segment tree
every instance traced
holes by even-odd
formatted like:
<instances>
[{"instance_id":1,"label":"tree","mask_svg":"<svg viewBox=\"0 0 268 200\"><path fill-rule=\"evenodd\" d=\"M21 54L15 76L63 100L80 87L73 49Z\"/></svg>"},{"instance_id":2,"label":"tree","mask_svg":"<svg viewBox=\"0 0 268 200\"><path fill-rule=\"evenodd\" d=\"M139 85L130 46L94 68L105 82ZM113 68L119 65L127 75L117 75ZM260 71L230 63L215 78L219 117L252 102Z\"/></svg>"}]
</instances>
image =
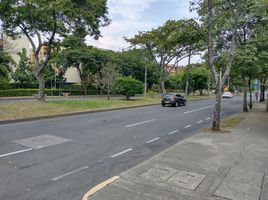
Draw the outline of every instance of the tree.
<instances>
[{"instance_id":1,"label":"tree","mask_svg":"<svg viewBox=\"0 0 268 200\"><path fill-rule=\"evenodd\" d=\"M169 75L167 78L166 85L167 89L171 89L176 90L180 89L180 90L182 89L182 85L183 81L184 71L179 71L179 72L173 75Z\"/></svg>"},{"instance_id":2,"label":"tree","mask_svg":"<svg viewBox=\"0 0 268 200\"><path fill-rule=\"evenodd\" d=\"M246 88L247 84L250 92L250 101L249 105L251 109L252 107L252 89L251 84L252 86L252 80L257 77L257 75L259 72L258 60L257 55L257 48L253 45L249 43L245 44L236 50L234 58L234 64L235 70L236 70L241 74L243 85L243 91L244 95L243 102L243 110L244 112L248 112L247 104L247 92ZM246 78L248 78L248 83L246 83Z\"/></svg>"},{"instance_id":3,"label":"tree","mask_svg":"<svg viewBox=\"0 0 268 200\"><path fill-rule=\"evenodd\" d=\"M249 0L242 1L240 0L233 1L225 0L202 0L193 2L192 1L192 5L197 5L197 9L203 25L207 30L205 36L207 43L207 60L213 77L215 81L216 87L216 102L214 110L213 117L212 129L216 131L220 129L220 118L221 102L221 98L223 87L226 81L229 76L232 66L235 51L236 47L240 46L239 41L241 33L243 33L242 29L247 29L246 37L247 39L251 37L251 30L252 27L247 24L254 24L256 19L254 13L250 12L258 3L257 1ZM224 66L216 66L216 62L217 58L222 58L224 57L226 58L226 62ZM244 25L239 23L244 20L245 21ZM221 75L221 71L224 71L223 75Z\"/></svg>"},{"instance_id":4,"label":"tree","mask_svg":"<svg viewBox=\"0 0 268 200\"><path fill-rule=\"evenodd\" d=\"M165 84L167 76L170 73L166 70L166 66L173 62L175 67L182 59L188 56L189 50L189 46L185 44L185 34L188 30L186 25L190 20L180 20L176 21L172 20L169 20L162 26L147 32L140 32L132 38L125 40L130 42L132 46L138 46L148 51L150 56L154 59L155 63L157 64L162 92L165 93L166 91Z\"/></svg>"},{"instance_id":5,"label":"tree","mask_svg":"<svg viewBox=\"0 0 268 200\"><path fill-rule=\"evenodd\" d=\"M264 23L259 26L257 31L258 33L252 42L256 46L257 50L258 66L259 64L260 69L259 73L257 76L260 81L260 90L261 88L260 97L260 101L264 101L265 99L265 94L266 82L268 78L268 50L267 52L268 46L268 36L267 21L265 20L262 22Z\"/></svg>"},{"instance_id":6,"label":"tree","mask_svg":"<svg viewBox=\"0 0 268 200\"><path fill-rule=\"evenodd\" d=\"M209 73L207 69L207 68L200 66L202 67L197 67L193 68L192 72L191 70L191 75L193 83L192 82L193 86L193 91L198 90L199 90L199 94L202 95L203 95L203 90L207 88L208 78L208 73Z\"/></svg>"},{"instance_id":7,"label":"tree","mask_svg":"<svg viewBox=\"0 0 268 200\"><path fill-rule=\"evenodd\" d=\"M142 82L132 78L132 77L128 76L130 77L121 77L116 79L113 85L113 91L119 94L125 95L128 101L132 96L133 96L136 94L141 94L143 91L143 86Z\"/></svg>"},{"instance_id":8,"label":"tree","mask_svg":"<svg viewBox=\"0 0 268 200\"><path fill-rule=\"evenodd\" d=\"M112 61L115 62L118 67L122 73L123 76L130 76L142 82L145 80L145 71L147 68L147 81L146 81L149 87L154 84L158 82L156 65L154 62L151 57L146 50L142 49L129 49L131 50L126 50L121 52L117 52L117 57Z\"/></svg>"},{"instance_id":9,"label":"tree","mask_svg":"<svg viewBox=\"0 0 268 200\"><path fill-rule=\"evenodd\" d=\"M97 39L100 35L99 27L109 24L109 20L107 14L106 0L86 0L82 1L60 0L23 0L19 1L15 0L2 0L0 3L0 19L2 23L1 25L4 32L8 35L14 37L23 34L27 37L31 45L34 59L34 67L35 65L34 73L39 85L39 100L44 100L44 94L45 82L42 76L42 70L46 67L51 55L51 52L56 36L63 37L77 29L78 27L86 31L91 36ZM41 60L39 54L42 48L45 49L45 58ZM37 43L32 39L37 37Z\"/></svg>"},{"instance_id":10,"label":"tree","mask_svg":"<svg viewBox=\"0 0 268 200\"><path fill-rule=\"evenodd\" d=\"M99 73L97 73L96 79L97 83L101 89L107 92L107 100L110 100L110 94L112 87L113 84L116 78L117 77L119 76L119 72L115 65L109 62L110 63L108 63L104 65Z\"/></svg>"},{"instance_id":11,"label":"tree","mask_svg":"<svg viewBox=\"0 0 268 200\"><path fill-rule=\"evenodd\" d=\"M31 65L29 59L27 55L26 49L22 49L22 51L18 53L18 54L20 58L18 65L14 73L12 73L12 77L16 83L17 82L23 84L32 84L36 82L36 80L32 72Z\"/></svg>"},{"instance_id":12,"label":"tree","mask_svg":"<svg viewBox=\"0 0 268 200\"><path fill-rule=\"evenodd\" d=\"M9 78L9 73L11 70L11 69L10 65L15 64L14 60L12 58L9 54L10 53L5 52L0 50L0 78L3 82L3 80L8 80Z\"/></svg>"}]
</instances>

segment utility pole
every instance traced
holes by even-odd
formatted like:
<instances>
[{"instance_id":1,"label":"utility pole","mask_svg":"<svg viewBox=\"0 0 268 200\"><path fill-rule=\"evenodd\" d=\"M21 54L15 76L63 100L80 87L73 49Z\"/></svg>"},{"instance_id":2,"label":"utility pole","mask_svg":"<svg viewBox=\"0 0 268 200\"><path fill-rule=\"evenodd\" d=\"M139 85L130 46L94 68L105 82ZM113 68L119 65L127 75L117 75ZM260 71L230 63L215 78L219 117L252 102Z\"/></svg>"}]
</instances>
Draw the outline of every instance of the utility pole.
<instances>
[{"instance_id":1,"label":"utility pole","mask_svg":"<svg viewBox=\"0 0 268 200\"><path fill-rule=\"evenodd\" d=\"M147 65L145 65L145 72L144 85L144 97L146 97L147 85L147 72L148 68L147 70Z\"/></svg>"},{"instance_id":2,"label":"utility pole","mask_svg":"<svg viewBox=\"0 0 268 200\"><path fill-rule=\"evenodd\" d=\"M190 46L188 59L187 74L186 81L185 96L189 95L188 94L189 82L190 71L191 57L191 44Z\"/></svg>"},{"instance_id":3,"label":"utility pole","mask_svg":"<svg viewBox=\"0 0 268 200\"><path fill-rule=\"evenodd\" d=\"M210 71L208 74L208 97L210 94L210 85L211 79L210 81L211 76L210 78Z\"/></svg>"}]
</instances>

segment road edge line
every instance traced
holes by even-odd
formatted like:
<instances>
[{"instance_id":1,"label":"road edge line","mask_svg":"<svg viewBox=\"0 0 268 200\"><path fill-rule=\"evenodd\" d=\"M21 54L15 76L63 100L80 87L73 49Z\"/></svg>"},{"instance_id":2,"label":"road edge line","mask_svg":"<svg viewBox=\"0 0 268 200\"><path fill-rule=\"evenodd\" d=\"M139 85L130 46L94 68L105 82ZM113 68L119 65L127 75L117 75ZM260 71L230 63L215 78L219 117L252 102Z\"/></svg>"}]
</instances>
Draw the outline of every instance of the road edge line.
<instances>
[{"instance_id":1,"label":"road edge line","mask_svg":"<svg viewBox=\"0 0 268 200\"><path fill-rule=\"evenodd\" d=\"M94 194L102 189L107 186L119 179L121 178L119 176L115 176L111 178L106 180L92 188L83 196L82 200L89 200Z\"/></svg>"}]
</instances>

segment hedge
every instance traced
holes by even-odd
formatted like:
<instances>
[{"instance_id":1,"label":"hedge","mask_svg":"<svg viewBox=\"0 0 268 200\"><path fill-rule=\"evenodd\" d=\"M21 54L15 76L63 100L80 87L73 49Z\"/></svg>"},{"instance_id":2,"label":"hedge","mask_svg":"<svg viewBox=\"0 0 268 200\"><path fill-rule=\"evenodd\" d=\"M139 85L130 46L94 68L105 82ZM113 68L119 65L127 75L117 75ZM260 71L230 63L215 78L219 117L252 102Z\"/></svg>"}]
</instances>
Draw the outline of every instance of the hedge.
<instances>
[{"instance_id":1,"label":"hedge","mask_svg":"<svg viewBox=\"0 0 268 200\"><path fill-rule=\"evenodd\" d=\"M10 89L6 90L0 90L0 97L4 97L19 96L33 96L38 93L38 89ZM71 93L71 95L84 95L86 91L82 90L62 89L45 89L45 94L48 96L58 96L63 94L61 93ZM101 91L97 90L87 90L87 95L99 95Z\"/></svg>"}]
</instances>

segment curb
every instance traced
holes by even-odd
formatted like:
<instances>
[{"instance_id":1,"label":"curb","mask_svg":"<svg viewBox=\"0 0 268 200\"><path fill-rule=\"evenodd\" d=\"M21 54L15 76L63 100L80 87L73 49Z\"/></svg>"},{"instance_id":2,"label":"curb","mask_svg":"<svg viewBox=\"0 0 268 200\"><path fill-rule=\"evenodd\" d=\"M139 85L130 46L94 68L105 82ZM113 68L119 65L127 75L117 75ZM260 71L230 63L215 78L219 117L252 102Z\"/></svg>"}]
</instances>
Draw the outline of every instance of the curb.
<instances>
[{"instance_id":1,"label":"curb","mask_svg":"<svg viewBox=\"0 0 268 200\"><path fill-rule=\"evenodd\" d=\"M159 103L155 103L155 104L142 105L136 106L127 107L115 108L106 109L96 110L87 111L77 112L68 113L55 115L45 116L34 117L21 119L10 120L6 120L0 121L0 125L16 123L21 122L35 121L45 119L50 119L64 117L74 116L76 115L87 114L103 112L107 112L111 111L122 110L130 109L142 107L147 107L152 106L159 105Z\"/></svg>"},{"instance_id":2,"label":"curb","mask_svg":"<svg viewBox=\"0 0 268 200\"><path fill-rule=\"evenodd\" d=\"M101 183L97 185L91 189L83 196L82 200L89 200L95 193L99 191L105 187L118 180L119 179L121 178L119 176L115 176L111 178L106 180Z\"/></svg>"}]
</instances>

